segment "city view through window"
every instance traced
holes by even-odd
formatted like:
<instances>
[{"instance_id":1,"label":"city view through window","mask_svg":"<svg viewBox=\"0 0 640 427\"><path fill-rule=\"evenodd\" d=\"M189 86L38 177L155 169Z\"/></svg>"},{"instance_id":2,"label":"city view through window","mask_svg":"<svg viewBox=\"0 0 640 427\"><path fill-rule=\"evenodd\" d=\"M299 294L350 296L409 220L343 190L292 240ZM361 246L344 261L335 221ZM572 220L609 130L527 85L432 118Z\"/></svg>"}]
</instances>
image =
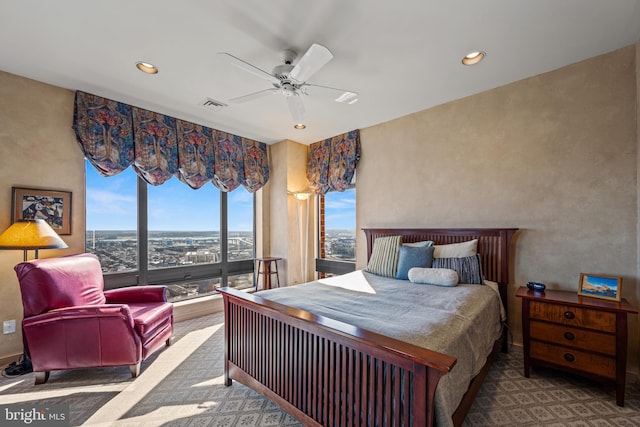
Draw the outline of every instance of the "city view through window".
<instances>
[{"instance_id":1,"label":"city view through window","mask_svg":"<svg viewBox=\"0 0 640 427\"><path fill-rule=\"evenodd\" d=\"M147 211L148 239L146 243L148 259L147 269L152 277L154 270L161 274L164 269L221 263L221 246L220 191L209 183L196 191L174 178L159 186L147 186ZM138 254L139 248L137 224L138 219L137 176L131 168L113 177L101 177L90 164L86 166L86 251L94 253L100 258L103 271L106 275L135 272L138 268ZM349 261L355 261L355 190L342 193L329 193L325 211L328 226L326 232L326 258ZM251 260L254 256L254 239L253 196L242 187L227 193L228 217L227 261ZM175 301L214 293L221 282L219 276L206 279L167 283L170 300ZM227 285L241 289L254 287L254 273L231 276L227 277Z\"/></svg>"},{"instance_id":2,"label":"city view through window","mask_svg":"<svg viewBox=\"0 0 640 427\"><path fill-rule=\"evenodd\" d=\"M355 189L349 189L342 192L329 192L324 195L324 204L325 236L324 245L325 259L344 261L355 262L356 238Z\"/></svg>"}]
</instances>

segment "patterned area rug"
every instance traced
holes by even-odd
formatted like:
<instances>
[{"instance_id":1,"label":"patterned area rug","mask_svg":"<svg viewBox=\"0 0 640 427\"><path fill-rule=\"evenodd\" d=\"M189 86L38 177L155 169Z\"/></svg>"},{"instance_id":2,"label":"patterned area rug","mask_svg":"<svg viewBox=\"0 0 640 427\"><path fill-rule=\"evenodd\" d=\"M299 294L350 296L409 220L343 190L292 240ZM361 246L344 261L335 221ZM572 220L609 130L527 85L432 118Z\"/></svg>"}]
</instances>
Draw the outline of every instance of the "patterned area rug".
<instances>
[{"instance_id":1,"label":"patterned area rug","mask_svg":"<svg viewBox=\"0 0 640 427\"><path fill-rule=\"evenodd\" d=\"M521 347L512 346L508 354L500 354L489 372L463 425L467 427L494 426L551 426L555 427L618 426L640 426L640 389L637 384L627 385L624 408L615 404L615 388L604 388L599 384L586 379L549 369L533 368L530 373L530 379L523 376L523 353Z\"/></svg>"},{"instance_id":2,"label":"patterned area rug","mask_svg":"<svg viewBox=\"0 0 640 427\"><path fill-rule=\"evenodd\" d=\"M230 387L223 386L223 343L222 314L216 314L176 324L176 341L174 345L158 353L143 363L141 375L135 380L131 378L127 367L92 369L52 372L48 383L34 387L34 375L0 379L0 405L15 403L38 405L69 405L71 425L148 427L155 426L300 426L298 422L266 398L236 382ZM597 383L549 370L535 369L528 380L522 376L522 350L514 346L509 354L501 354L489 373L464 425L468 427L487 426L640 426L640 391L637 385L628 385L624 409L615 405L615 390L601 388Z\"/></svg>"}]
</instances>

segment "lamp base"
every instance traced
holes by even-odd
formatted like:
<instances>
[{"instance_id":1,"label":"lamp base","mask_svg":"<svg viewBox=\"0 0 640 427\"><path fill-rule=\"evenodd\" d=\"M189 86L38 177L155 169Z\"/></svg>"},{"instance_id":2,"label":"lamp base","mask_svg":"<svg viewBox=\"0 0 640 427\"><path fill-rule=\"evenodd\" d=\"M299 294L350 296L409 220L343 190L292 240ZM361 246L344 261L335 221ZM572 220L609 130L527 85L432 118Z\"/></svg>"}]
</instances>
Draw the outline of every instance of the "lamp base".
<instances>
[{"instance_id":1,"label":"lamp base","mask_svg":"<svg viewBox=\"0 0 640 427\"><path fill-rule=\"evenodd\" d=\"M3 370L3 374L7 376L18 376L33 372L32 364L30 360L27 356L23 354L20 361L11 363Z\"/></svg>"}]
</instances>

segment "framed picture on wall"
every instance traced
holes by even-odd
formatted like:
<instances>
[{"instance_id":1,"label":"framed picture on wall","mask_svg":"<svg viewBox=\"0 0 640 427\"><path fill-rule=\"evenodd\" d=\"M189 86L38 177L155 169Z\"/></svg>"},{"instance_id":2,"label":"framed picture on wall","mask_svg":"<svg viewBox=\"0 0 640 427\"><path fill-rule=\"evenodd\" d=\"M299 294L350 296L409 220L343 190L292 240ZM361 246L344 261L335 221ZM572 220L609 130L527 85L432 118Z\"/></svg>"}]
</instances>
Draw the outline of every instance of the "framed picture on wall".
<instances>
[{"instance_id":1,"label":"framed picture on wall","mask_svg":"<svg viewBox=\"0 0 640 427\"><path fill-rule=\"evenodd\" d=\"M581 273L578 294L585 296L617 301L621 301L621 292L622 278L616 276L598 275Z\"/></svg>"},{"instance_id":2,"label":"framed picture on wall","mask_svg":"<svg viewBox=\"0 0 640 427\"><path fill-rule=\"evenodd\" d=\"M18 220L25 219L43 219L60 235L71 235L71 201L72 193L64 191L22 188L18 187L12 187L12 223Z\"/></svg>"}]
</instances>

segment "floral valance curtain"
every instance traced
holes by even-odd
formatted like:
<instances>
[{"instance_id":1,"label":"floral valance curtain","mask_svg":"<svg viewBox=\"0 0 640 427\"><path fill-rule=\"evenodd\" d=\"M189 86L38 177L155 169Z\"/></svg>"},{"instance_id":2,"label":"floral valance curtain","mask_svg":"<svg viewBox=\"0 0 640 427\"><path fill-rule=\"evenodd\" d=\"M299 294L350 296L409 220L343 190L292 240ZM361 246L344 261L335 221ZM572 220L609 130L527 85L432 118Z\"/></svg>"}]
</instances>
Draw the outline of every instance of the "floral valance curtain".
<instances>
[{"instance_id":1,"label":"floral valance curtain","mask_svg":"<svg viewBox=\"0 0 640 427\"><path fill-rule=\"evenodd\" d=\"M310 145L307 164L307 176L311 189L318 194L324 194L330 191L343 191L348 188L353 179L356 167L360 157L360 137L359 130L354 130L347 133L330 138Z\"/></svg>"},{"instance_id":2,"label":"floral valance curtain","mask_svg":"<svg viewBox=\"0 0 640 427\"><path fill-rule=\"evenodd\" d=\"M87 159L104 176L116 175L131 165L138 175L151 185L160 185L175 176L195 190L210 182L222 191L231 191L242 185L251 193L263 187L269 179L269 170L266 144L213 129L83 92L76 91L73 126L79 143Z\"/></svg>"}]
</instances>

